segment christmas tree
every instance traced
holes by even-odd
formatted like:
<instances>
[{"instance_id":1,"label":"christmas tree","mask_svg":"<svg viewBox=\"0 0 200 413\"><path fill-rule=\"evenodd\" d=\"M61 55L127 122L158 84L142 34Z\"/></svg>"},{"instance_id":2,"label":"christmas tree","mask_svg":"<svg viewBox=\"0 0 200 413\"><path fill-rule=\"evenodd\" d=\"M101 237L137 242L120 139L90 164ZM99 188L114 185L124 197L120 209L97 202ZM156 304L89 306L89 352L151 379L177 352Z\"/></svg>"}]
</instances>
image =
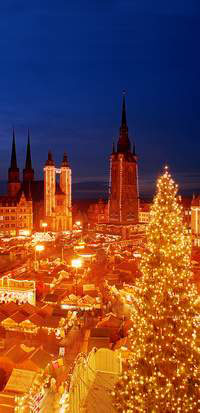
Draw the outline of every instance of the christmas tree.
<instances>
[{"instance_id":1,"label":"christmas tree","mask_svg":"<svg viewBox=\"0 0 200 413\"><path fill-rule=\"evenodd\" d=\"M150 219L147 229L147 240L146 251L141 260L142 277L136 283L134 290L135 304L132 315L134 326L130 333L131 345L130 355L124 365L123 372L113 392L113 403L117 411L123 413L173 413L200 412L200 350L197 345L197 341L200 331L200 323L198 319L199 314L195 305L198 297L196 288L191 282L190 258L191 252L191 240L183 221L183 213L181 205L177 198L177 186L172 179L167 167L162 175L157 181L157 192L150 213Z\"/></svg>"}]
</instances>

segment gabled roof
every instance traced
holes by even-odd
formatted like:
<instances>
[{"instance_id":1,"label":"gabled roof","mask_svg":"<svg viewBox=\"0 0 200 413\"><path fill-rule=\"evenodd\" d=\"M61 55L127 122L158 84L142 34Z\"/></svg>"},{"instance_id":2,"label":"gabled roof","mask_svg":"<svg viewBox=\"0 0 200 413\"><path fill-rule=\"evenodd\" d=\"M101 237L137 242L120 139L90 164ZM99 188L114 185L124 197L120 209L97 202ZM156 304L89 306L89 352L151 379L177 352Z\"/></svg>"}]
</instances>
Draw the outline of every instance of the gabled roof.
<instances>
[{"instance_id":1,"label":"gabled roof","mask_svg":"<svg viewBox=\"0 0 200 413\"><path fill-rule=\"evenodd\" d=\"M29 318L26 318L30 320L30 322L31 322L35 325L39 327L45 326L46 325L45 320L45 319L36 313L32 314Z\"/></svg>"},{"instance_id":2,"label":"gabled roof","mask_svg":"<svg viewBox=\"0 0 200 413\"><path fill-rule=\"evenodd\" d=\"M27 315L26 315L19 311L17 311L17 312L8 317L9 318L16 322L16 323L20 323L25 320L27 319Z\"/></svg>"},{"instance_id":3,"label":"gabled roof","mask_svg":"<svg viewBox=\"0 0 200 413\"><path fill-rule=\"evenodd\" d=\"M14 363L20 363L30 356L30 354L32 354L35 349L34 347L30 348L24 346L20 344L17 344L13 346L3 355L5 356ZM27 349L27 351L24 350Z\"/></svg>"},{"instance_id":4,"label":"gabled roof","mask_svg":"<svg viewBox=\"0 0 200 413\"><path fill-rule=\"evenodd\" d=\"M36 377L36 373L32 371L27 370L17 369L14 368L5 388L6 391L11 391L17 393L25 393L29 391Z\"/></svg>"},{"instance_id":5,"label":"gabled roof","mask_svg":"<svg viewBox=\"0 0 200 413\"><path fill-rule=\"evenodd\" d=\"M11 303L7 303L1 304L0 309L1 313L2 313L8 316L13 314L17 311L18 311L19 308L17 304L13 302L9 302Z\"/></svg>"},{"instance_id":6,"label":"gabled roof","mask_svg":"<svg viewBox=\"0 0 200 413\"><path fill-rule=\"evenodd\" d=\"M21 306L20 307L20 312L26 314L26 315L30 315L36 312L37 310L38 309L34 306L28 303L25 304Z\"/></svg>"},{"instance_id":7,"label":"gabled roof","mask_svg":"<svg viewBox=\"0 0 200 413\"><path fill-rule=\"evenodd\" d=\"M44 350L40 348L37 348L31 355L27 360L27 361L29 360L30 361L38 367L43 369L46 368L47 364L51 362L53 359L53 358L49 353Z\"/></svg>"}]
</instances>

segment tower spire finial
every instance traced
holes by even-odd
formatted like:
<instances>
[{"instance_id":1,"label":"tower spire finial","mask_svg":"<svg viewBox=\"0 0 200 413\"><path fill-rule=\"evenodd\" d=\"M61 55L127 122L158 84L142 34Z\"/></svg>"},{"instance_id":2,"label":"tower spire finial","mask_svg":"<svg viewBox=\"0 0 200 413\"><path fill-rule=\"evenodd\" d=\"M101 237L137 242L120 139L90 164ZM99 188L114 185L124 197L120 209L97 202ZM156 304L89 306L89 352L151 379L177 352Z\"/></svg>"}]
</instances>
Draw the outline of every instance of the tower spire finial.
<instances>
[{"instance_id":1,"label":"tower spire finial","mask_svg":"<svg viewBox=\"0 0 200 413\"><path fill-rule=\"evenodd\" d=\"M23 181L25 182L29 182L29 183L34 180L34 171L32 167L31 151L30 142L30 131L28 127L28 134L27 145L26 156L25 167L23 171Z\"/></svg>"},{"instance_id":2,"label":"tower spire finial","mask_svg":"<svg viewBox=\"0 0 200 413\"><path fill-rule=\"evenodd\" d=\"M122 116L121 123L121 127L127 126L126 119L126 102L125 100L126 92L124 89L122 93L123 94L122 107Z\"/></svg>"},{"instance_id":3,"label":"tower spire finial","mask_svg":"<svg viewBox=\"0 0 200 413\"><path fill-rule=\"evenodd\" d=\"M120 134L117 145L117 152L119 153L123 153L130 152L131 150L131 146L130 141L128 135L128 129L126 117L126 107L125 94L125 90L123 90L122 105L122 113L120 130Z\"/></svg>"},{"instance_id":4,"label":"tower spire finial","mask_svg":"<svg viewBox=\"0 0 200 413\"><path fill-rule=\"evenodd\" d=\"M9 195L14 196L17 194L20 188L19 170L17 166L16 148L15 137L15 131L13 127L12 147L11 157L10 166L8 170L8 191Z\"/></svg>"},{"instance_id":5,"label":"tower spire finial","mask_svg":"<svg viewBox=\"0 0 200 413\"><path fill-rule=\"evenodd\" d=\"M15 170L17 169L17 165L16 150L15 135L15 131L13 126L13 132L12 147L11 158L10 169Z\"/></svg>"},{"instance_id":6,"label":"tower spire finial","mask_svg":"<svg viewBox=\"0 0 200 413\"><path fill-rule=\"evenodd\" d=\"M28 127L28 136L27 147L26 156L25 169L31 170L32 168L31 152L30 143L30 132Z\"/></svg>"},{"instance_id":7,"label":"tower spire finial","mask_svg":"<svg viewBox=\"0 0 200 413\"><path fill-rule=\"evenodd\" d=\"M63 155L62 166L65 167L63 166L68 166L68 159L67 154L65 151Z\"/></svg>"},{"instance_id":8,"label":"tower spire finial","mask_svg":"<svg viewBox=\"0 0 200 413\"><path fill-rule=\"evenodd\" d=\"M48 158L45 164L47 166L55 166L55 165L52 155L52 153L49 149L48 154Z\"/></svg>"},{"instance_id":9,"label":"tower spire finial","mask_svg":"<svg viewBox=\"0 0 200 413\"><path fill-rule=\"evenodd\" d=\"M136 153L135 143L133 140L132 146L133 144L132 152L135 157Z\"/></svg>"}]
</instances>

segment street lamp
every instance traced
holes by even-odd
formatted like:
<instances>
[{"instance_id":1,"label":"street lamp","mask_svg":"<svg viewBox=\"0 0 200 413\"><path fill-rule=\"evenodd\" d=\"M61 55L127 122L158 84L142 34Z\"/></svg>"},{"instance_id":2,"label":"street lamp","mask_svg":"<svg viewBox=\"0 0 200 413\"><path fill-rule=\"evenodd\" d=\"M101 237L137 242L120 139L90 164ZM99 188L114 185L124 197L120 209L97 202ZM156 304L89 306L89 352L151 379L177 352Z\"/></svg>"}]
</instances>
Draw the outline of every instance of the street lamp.
<instances>
[{"instance_id":1,"label":"street lamp","mask_svg":"<svg viewBox=\"0 0 200 413\"><path fill-rule=\"evenodd\" d=\"M46 222L42 222L41 227L42 225L44 231L45 233L45 228L47 228L48 224Z\"/></svg>"},{"instance_id":2,"label":"street lamp","mask_svg":"<svg viewBox=\"0 0 200 413\"><path fill-rule=\"evenodd\" d=\"M44 248L44 245L41 245L39 244L35 246L35 260L36 262L37 252L38 251L39 253L44 250L45 246Z\"/></svg>"},{"instance_id":3,"label":"street lamp","mask_svg":"<svg viewBox=\"0 0 200 413\"><path fill-rule=\"evenodd\" d=\"M75 275L76 279L75 290L75 295L77 295L77 272L78 268L81 268L82 266L82 260L78 258L73 258L71 262L72 268L75 268Z\"/></svg>"}]
</instances>

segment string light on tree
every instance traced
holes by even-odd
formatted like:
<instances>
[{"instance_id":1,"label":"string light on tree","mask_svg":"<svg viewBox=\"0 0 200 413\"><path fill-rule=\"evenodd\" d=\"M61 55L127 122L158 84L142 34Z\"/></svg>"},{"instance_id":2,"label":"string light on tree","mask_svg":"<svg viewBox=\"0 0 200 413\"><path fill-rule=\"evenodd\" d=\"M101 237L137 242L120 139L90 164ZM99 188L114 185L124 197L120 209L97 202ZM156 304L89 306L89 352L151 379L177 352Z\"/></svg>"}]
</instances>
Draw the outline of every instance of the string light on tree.
<instances>
[{"instance_id":1,"label":"string light on tree","mask_svg":"<svg viewBox=\"0 0 200 413\"><path fill-rule=\"evenodd\" d=\"M157 192L150 213L150 219L147 229L147 247L141 261L142 278L138 279L134 288L135 300L135 306L132 316L134 327L129 334L132 345L130 355L124 366L123 372L113 392L113 403L119 413L186 413L190 412L195 413L200 412L200 350L197 346L196 340L200 332L200 325L196 322L199 315L195 303L198 297L197 291L190 279L190 269L191 241L188 233L183 223L183 216L182 209L177 199L177 187L172 178L166 166L163 174L157 181Z\"/></svg>"}]
</instances>

